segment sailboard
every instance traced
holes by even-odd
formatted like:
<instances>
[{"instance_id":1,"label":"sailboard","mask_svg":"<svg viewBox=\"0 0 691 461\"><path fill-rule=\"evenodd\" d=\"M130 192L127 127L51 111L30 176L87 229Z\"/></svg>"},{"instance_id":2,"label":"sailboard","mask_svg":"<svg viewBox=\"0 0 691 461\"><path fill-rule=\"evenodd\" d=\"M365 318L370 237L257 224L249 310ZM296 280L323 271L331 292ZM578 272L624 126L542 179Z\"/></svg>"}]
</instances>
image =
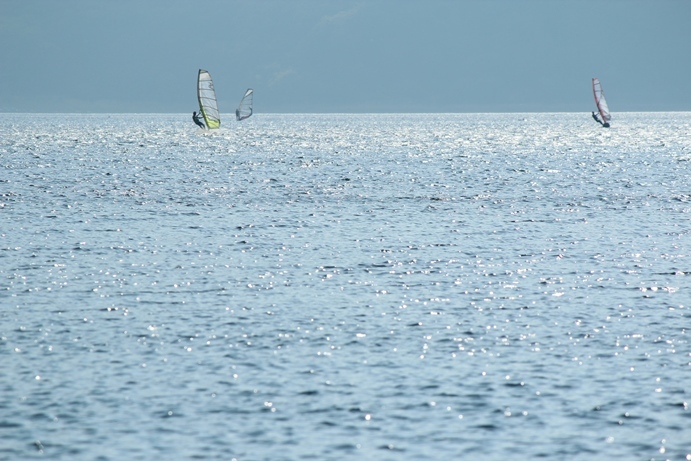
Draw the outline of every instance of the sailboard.
<instances>
[{"instance_id":1,"label":"sailboard","mask_svg":"<svg viewBox=\"0 0 691 461\"><path fill-rule=\"evenodd\" d=\"M253 89L249 88L244 94L236 111L236 117L237 121L245 120L251 116L253 112Z\"/></svg>"},{"instance_id":2,"label":"sailboard","mask_svg":"<svg viewBox=\"0 0 691 461\"><path fill-rule=\"evenodd\" d=\"M197 87L197 92L200 110L208 129L216 129L220 127L221 122L213 81L208 71L199 68Z\"/></svg>"},{"instance_id":3,"label":"sailboard","mask_svg":"<svg viewBox=\"0 0 691 461\"><path fill-rule=\"evenodd\" d=\"M602 118L603 126L608 127L612 117L611 116L605 96L603 91L602 86L598 78L592 78L592 84L595 101L599 112Z\"/></svg>"}]
</instances>

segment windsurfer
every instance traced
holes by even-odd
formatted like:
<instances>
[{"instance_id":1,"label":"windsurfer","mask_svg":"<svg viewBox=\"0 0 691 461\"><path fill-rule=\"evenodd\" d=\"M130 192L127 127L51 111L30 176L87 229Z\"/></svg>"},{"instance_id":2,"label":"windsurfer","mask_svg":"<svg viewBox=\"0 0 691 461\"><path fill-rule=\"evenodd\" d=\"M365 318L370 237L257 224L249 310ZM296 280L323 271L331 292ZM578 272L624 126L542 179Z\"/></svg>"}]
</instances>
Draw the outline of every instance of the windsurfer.
<instances>
[{"instance_id":1,"label":"windsurfer","mask_svg":"<svg viewBox=\"0 0 691 461\"><path fill-rule=\"evenodd\" d=\"M593 110L592 115L593 119L600 124L604 126L606 125L598 118L594 111Z\"/></svg>"},{"instance_id":2,"label":"windsurfer","mask_svg":"<svg viewBox=\"0 0 691 461\"><path fill-rule=\"evenodd\" d=\"M194 123L202 129L206 129L205 125L204 124L199 118L199 116L196 111L193 111L192 120L193 118Z\"/></svg>"}]
</instances>

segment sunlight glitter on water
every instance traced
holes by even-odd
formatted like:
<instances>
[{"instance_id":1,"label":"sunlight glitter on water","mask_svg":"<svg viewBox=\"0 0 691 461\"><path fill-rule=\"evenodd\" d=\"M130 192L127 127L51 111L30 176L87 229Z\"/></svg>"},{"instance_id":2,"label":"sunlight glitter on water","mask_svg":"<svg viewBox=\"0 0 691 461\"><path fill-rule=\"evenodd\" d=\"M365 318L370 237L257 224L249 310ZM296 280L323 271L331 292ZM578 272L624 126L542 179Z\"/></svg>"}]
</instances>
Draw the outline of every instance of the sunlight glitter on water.
<instances>
[{"instance_id":1,"label":"sunlight glitter on water","mask_svg":"<svg viewBox=\"0 0 691 461\"><path fill-rule=\"evenodd\" d=\"M182 116L167 115L143 124L126 115L0 115L2 169L0 204L0 352L3 362L0 455L12 459L57 458L148 459L152 456L257 459L377 459L475 456L487 459L558 457L569 459L655 457L683 458L688 455L686 388L691 361L688 350L689 168L691 114L618 114L610 131L601 129L585 114L260 115L215 133L200 133Z\"/></svg>"}]
</instances>

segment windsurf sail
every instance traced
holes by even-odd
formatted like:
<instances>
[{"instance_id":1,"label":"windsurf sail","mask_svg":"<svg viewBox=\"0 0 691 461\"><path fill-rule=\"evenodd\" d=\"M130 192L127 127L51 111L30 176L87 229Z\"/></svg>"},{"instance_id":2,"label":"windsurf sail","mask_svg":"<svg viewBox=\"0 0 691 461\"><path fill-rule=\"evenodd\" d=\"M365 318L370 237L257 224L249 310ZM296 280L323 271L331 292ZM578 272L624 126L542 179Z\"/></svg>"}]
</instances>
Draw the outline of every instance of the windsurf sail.
<instances>
[{"instance_id":1,"label":"windsurf sail","mask_svg":"<svg viewBox=\"0 0 691 461\"><path fill-rule=\"evenodd\" d=\"M220 118L214 86L212 79L208 71L199 68L198 79L197 92L200 110L204 119L208 129L216 129L220 127Z\"/></svg>"},{"instance_id":2,"label":"windsurf sail","mask_svg":"<svg viewBox=\"0 0 691 461\"><path fill-rule=\"evenodd\" d=\"M592 78L592 84L595 101L599 112L602 118L603 123L608 125L611 120L611 116L605 97L601 84L598 78Z\"/></svg>"},{"instance_id":3,"label":"windsurf sail","mask_svg":"<svg viewBox=\"0 0 691 461\"><path fill-rule=\"evenodd\" d=\"M239 121L244 120L248 118L252 115L253 111L253 89L249 88L245 93L236 111L236 119Z\"/></svg>"}]
</instances>

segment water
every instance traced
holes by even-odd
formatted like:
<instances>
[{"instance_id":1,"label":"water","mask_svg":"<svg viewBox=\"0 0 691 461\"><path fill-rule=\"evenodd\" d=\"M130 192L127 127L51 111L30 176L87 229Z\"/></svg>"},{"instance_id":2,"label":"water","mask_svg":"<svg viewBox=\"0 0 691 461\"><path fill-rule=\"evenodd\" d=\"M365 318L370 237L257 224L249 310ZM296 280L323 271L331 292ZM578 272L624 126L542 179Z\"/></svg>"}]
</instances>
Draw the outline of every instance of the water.
<instances>
[{"instance_id":1,"label":"water","mask_svg":"<svg viewBox=\"0 0 691 461\"><path fill-rule=\"evenodd\" d=\"M258 115L215 133L200 133L186 115L0 115L0 460L116 460L185 459L253 460L628 459L691 459L691 348L689 341L691 290L691 113L617 113L611 129L601 129L585 114Z\"/></svg>"}]
</instances>

